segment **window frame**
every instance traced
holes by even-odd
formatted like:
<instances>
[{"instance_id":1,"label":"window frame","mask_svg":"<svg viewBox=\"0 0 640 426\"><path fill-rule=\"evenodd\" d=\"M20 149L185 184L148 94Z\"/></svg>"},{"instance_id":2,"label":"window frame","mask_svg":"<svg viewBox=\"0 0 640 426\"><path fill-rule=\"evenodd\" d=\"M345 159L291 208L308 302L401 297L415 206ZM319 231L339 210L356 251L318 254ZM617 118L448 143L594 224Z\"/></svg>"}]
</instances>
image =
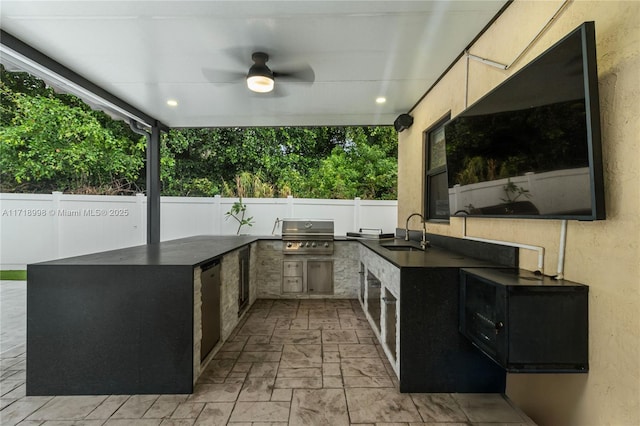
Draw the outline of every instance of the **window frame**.
<instances>
[{"instance_id":1,"label":"window frame","mask_svg":"<svg viewBox=\"0 0 640 426\"><path fill-rule=\"evenodd\" d=\"M431 181L436 176L440 176L443 172L446 178L447 169L445 164L429 169L431 160L430 156L431 150L431 137L433 133L442 129L447 122L451 120L451 112L449 111L423 132L423 147L424 153L423 158L424 174L423 178L424 192L424 202L423 209L425 220L429 222L446 223L450 222L449 211L446 216L440 216L432 215L430 210L431 190ZM447 181L447 190L448 188L448 179ZM446 138L445 140L445 148L446 146Z\"/></svg>"}]
</instances>

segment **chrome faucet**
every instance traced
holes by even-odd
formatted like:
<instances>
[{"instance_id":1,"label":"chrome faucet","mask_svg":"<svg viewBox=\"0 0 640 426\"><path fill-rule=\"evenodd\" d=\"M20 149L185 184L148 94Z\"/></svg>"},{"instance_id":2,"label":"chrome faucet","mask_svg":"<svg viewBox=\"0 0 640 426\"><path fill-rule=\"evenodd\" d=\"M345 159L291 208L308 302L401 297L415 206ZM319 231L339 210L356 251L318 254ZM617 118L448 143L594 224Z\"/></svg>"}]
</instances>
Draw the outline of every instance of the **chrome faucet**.
<instances>
[{"instance_id":1,"label":"chrome faucet","mask_svg":"<svg viewBox=\"0 0 640 426\"><path fill-rule=\"evenodd\" d=\"M419 216L421 218L422 222L422 239L420 243L420 245L423 250L428 246L428 242L426 240L426 222L423 215L419 213L413 213L408 216L406 220L405 231L405 241L409 241L409 222L411 218L415 216Z\"/></svg>"}]
</instances>

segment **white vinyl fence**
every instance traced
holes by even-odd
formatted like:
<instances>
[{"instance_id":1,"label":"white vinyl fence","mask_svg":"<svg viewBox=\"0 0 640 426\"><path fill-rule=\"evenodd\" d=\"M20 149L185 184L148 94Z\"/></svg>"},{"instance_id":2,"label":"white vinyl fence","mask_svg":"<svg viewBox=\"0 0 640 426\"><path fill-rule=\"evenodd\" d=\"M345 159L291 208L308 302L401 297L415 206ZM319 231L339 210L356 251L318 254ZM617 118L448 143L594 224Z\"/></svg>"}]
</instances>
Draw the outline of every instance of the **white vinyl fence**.
<instances>
[{"instance_id":1,"label":"white vinyl fence","mask_svg":"<svg viewBox=\"0 0 640 426\"><path fill-rule=\"evenodd\" d=\"M24 269L26 264L138 245L146 244L146 196L139 194L135 196L101 196L64 194L56 192L52 194L0 194L0 269ZM247 198L242 200L247 206L246 218L253 217L253 227L244 226L240 233L254 235L272 235L276 218L329 218L335 220L335 235L344 236L346 232L366 228L381 229L385 232L394 232L397 224L397 201L306 199L289 198ZM235 235L238 223L224 215L238 198L209 197L161 197L161 241L197 235ZM275 234L280 234L280 228L276 227Z\"/></svg>"},{"instance_id":2,"label":"white vinyl fence","mask_svg":"<svg viewBox=\"0 0 640 426\"><path fill-rule=\"evenodd\" d=\"M465 185L457 185L449 189L449 203L452 212L468 209L470 205L476 208L499 205L517 194L507 192L505 188L509 182L521 189L527 191L527 197L523 197L518 201L529 201L537 208L540 214L561 214L568 211L582 209L587 211L591 209L590 191L586 188L590 187L590 173L588 167L578 168L538 173L529 172L521 176ZM538 194L548 194L553 192L554 196L538 196Z\"/></svg>"}]
</instances>

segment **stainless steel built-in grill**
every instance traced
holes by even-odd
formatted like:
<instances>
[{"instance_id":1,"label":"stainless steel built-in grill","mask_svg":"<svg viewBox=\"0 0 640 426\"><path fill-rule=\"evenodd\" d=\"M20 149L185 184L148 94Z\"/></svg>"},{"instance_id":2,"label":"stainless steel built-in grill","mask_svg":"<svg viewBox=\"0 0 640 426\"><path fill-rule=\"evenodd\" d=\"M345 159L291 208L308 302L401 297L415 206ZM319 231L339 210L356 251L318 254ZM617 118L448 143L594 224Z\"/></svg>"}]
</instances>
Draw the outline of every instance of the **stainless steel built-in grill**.
<instances>
[{"instance_id":1,"label":"stainless steel built-in grill","mask_svg":"<svg viewBox=\"0 0 640 426\"><path fill-rule=\"evenodd\" d=\"M333 294L333 261L332 257L334 250L334 221L325 219L283 219L282 224L283 252L285 254L283 262L283 273L282 294L291 294L328 295Z\"/></svg>"},{"instance_id":2,"label":"stainless steel built-in grill","mask_svg":"<svg viewBox=\"0 0 640 426\"><path fill-rule=\"evenodd\" d=\"M333 220L327 219L282 219L282 236L284 243L283 253L294 254L333 254L334 248L334 224Z\"/></svg>"}]
</instances>

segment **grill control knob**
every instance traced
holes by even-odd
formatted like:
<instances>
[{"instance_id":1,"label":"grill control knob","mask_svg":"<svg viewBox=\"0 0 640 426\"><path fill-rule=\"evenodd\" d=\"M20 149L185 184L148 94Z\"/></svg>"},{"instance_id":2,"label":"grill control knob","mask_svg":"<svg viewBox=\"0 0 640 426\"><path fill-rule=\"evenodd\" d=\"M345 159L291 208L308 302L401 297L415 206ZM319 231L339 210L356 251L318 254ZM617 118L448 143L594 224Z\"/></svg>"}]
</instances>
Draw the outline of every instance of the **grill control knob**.
<instances>
[{"instance_id":1,"label":"grill control knob","mask_svg":"<svg viewBox=\"0 0 640 426\"><path fill-rule=\"evenodd\" d=\"M316 247L316 242L314 242L310 245L313 247Z\"/></svg>"},{"instance_id":2,"label":"grill control knob","mask_svg":"<svg viewBox=\"0 0 640 426\"><path fill-rule=\"evenodd\" d=\"M308 242L306 242L306 247L309 247L310 245L310 243Z\"/></svg>"},{"instance_id":3,"label":"grill control knob","mask_svg":"<svg viewBox=\"0 0 640 426\"><path fill-rule=\"evenodd\" d=\"M293 244L290 242L289 242L285 245L290 248L290 246L291 248Z\"/></svg>"},{"instance_id":4,"label":"grill control knob","mask_svg":"<svg viewBox=\"0 0 640 426\"><path fill-rule=\"evenodd\" d=\"M329 243L327 242L325 242L324 245L325 248L328 248L329 247Z\"/></svg>"}]
</instances>

